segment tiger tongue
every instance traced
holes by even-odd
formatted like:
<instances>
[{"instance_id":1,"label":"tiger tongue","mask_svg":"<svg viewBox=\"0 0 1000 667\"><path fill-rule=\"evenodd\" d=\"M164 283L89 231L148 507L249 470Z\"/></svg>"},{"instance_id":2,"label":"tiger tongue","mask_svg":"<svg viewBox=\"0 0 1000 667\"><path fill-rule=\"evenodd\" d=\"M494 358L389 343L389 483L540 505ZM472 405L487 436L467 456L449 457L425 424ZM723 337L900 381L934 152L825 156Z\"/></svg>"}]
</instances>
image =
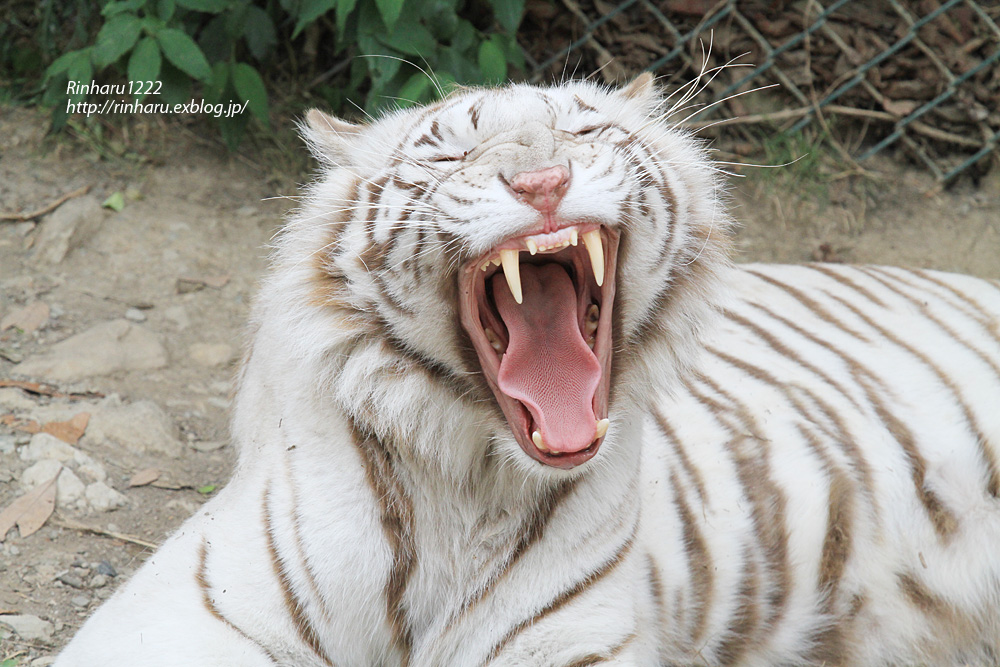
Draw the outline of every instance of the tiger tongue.
<instances>
[{"instance_id":1,"label":"tiger tongue","mask_svg":"<svg viewBox=\"0 0 1000 667\"><path fill-rule=\"evenodd\" d=\"M523 303L516 303L501 272L494 275L492 285L497 309L507 328L509 341L499 369L498 386L503 393L522 402L532 415L547 449L553 452L570 453L586 449L596 438L593 398L600 381L601 369L599 361L584 340L580 329L575 288L566 270L560 264L520 264Z\"/></svg>"}]
</instances>

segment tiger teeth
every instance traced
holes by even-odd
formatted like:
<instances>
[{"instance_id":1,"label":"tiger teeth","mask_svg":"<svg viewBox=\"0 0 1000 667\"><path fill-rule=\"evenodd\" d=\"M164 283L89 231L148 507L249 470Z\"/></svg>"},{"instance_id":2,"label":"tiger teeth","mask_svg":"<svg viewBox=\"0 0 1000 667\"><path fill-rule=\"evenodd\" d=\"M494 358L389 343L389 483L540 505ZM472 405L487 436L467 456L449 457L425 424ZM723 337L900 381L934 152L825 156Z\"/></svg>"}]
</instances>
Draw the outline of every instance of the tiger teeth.
<instances>
[{"instance_id":1,"label":"tiger teeth","mask_svg":"<svg viewBox=\"0 0 1000 667\"><path fill-rule=\"evenodd\" d=\"M528 250L531 255L535 255L538 251L538 247L536 243L533 239L527 239L525 243Z\"/></svg>"},{"instance_id":2,"label":"tiger teeth","mask_svg":"<svg viewBox=\"0 0 1000 667\"><path fill-rule=\"evenodd\" d=\"M486 326L484 333L489 343L497 354L502 354L505 350L503 344L495 332L490 328Z\"/></svg>"},{"instance_id":3,"label":"tiger teeth","mask_svg":"<svg viewBox=\"0 0 1000 667\"><path fill-rule=\"evenodd\" d=\"M603 437L607 433L610 421L607 417L596 422L596 435L595 439Z\"/></svg>"},{"instance_id":4,"label":"tiger teeth","mask_svg":"<svg viewBox=\"0 0 1000 667\"><path fill-rule=\"evenodd\" d=\"M532 431L532 440L538 450L545 452L549 452L548 448L545 447L544 442L540 433L538 430Z\"/></svg>"},{"instance_id":5,"label":"tiger teeth","mask_svg":"<svg viewBox=\"0 0 1000 667\"><path fill-rule=\"evenodd\" d=\"M505 249L499 251L501 264L510 290L517 304L521 304L523 300L519 270L518 250Z\"/></svg>"},{"instance_id":6,"label":"tiger teeth","mask_svg":"<svg viewBox=\"0 0 1000 667\"><path fill-rule=\"evenodd\" d=\"M605 267L604 262L604 254L603 245L599 230L592 230L583 234L583 240L590 258L596 282L599 287L603 285Z\"/></svg>"},{"instance_id":7,"label":"tiger teeth","mask_svg":"<svg viewBox=\"0 0 1000 667\"><path fill-rule=\"evenodd\" d=\"M570 244L574 247L578 245L578 233L575 228L571 228L570 233L571 233Z\"/></svg>"}]
</instances>

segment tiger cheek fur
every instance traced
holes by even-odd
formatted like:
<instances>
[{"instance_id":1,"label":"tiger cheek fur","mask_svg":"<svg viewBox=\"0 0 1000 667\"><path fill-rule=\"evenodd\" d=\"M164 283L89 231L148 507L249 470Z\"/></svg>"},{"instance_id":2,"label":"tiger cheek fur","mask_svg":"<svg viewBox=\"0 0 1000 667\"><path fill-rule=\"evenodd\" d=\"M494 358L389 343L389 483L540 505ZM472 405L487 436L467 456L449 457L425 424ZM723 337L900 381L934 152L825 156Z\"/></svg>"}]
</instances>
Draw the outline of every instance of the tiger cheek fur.
<instances>
[{"instance_id":1,"label":"tiger cheek fur","mask_svg":"<svg viewBox=\"0 0 1000 667\"><path fill-rule=\"evenodd\" d=\"M392 113L364 127L311 111L302 130L323 171L277 243L272 268L255 305L232 423L239 462L231 483L181 528L87 624L56 665L542 665L995 664L1000 648L1000 507L1000 288L994 280L880 267L734 265L717 171L698 142L668 125L690 97L661 101L648 75L617 91L585 83L459 91L431 106Z\"/></svg>"}]
</instances>

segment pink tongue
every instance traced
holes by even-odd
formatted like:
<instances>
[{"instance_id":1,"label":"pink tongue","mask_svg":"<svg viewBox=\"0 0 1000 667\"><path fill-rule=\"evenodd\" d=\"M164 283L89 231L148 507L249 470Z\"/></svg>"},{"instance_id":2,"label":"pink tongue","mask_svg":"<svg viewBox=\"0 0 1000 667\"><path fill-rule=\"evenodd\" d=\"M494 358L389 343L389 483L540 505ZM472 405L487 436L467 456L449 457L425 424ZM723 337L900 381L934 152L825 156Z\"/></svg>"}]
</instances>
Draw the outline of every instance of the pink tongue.
<instances>
[{"instance_id":1,"label":"pink tongue","mask_svg":"<svg viewBox=\"0 0 1000 667\"><path fill-rule=\"evenodd\" d=\"M556 452L572 453L585 449L595 440L596 420L592 405L601 372L600 363L584 340L579 327L576 293L571 279L563 267L555 263L541 265L521 264L520 270L523 298L522 305L515 302L502 272L495 274L492 284L495 302L508 331L509 343L500 365L497 384L505 394L522 402L532 415L547 449Z\"/></svg>"}]
</instances>

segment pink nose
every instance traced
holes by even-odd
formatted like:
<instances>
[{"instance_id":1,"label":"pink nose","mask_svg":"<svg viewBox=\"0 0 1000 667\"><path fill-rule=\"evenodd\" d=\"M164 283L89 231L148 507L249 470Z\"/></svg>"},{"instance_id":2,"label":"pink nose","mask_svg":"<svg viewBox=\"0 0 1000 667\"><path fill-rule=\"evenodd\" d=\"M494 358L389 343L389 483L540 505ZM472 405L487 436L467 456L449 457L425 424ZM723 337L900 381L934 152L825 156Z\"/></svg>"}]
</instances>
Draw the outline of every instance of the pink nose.
<instances>
[{"instance_id":1,"label":"pink nose","mask_svg":"<svg viewBox=\"0 0 1000 667\"><path fill-rule=\"evenodd\" d=\"M553 213L560 203L568 188L569 172L567 168L561 165L558 165L536 171L524 172L515 175L510 183L510 187L518 198L542 213Z\"/></svg>"}]
</instances>

